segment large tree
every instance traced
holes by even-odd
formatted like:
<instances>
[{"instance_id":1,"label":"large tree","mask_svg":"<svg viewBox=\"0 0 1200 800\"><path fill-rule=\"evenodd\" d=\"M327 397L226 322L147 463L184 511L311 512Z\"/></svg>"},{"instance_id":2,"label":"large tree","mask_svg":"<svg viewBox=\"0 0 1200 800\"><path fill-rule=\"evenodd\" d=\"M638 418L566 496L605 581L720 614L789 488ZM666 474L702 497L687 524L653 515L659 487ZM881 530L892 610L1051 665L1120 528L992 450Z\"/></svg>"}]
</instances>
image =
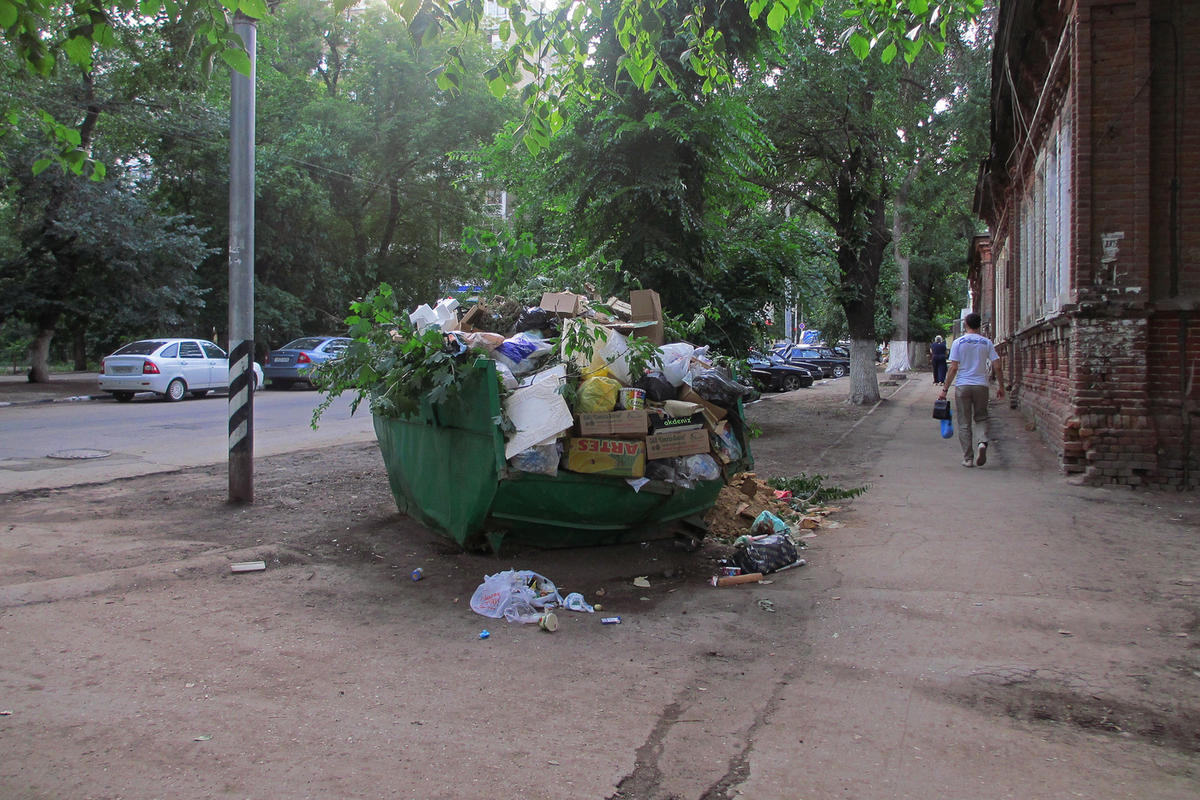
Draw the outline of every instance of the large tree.
<instances>
[{"instance_id":1,"label":"large tree","mask_svg":"<svg viewBox=\"0 0 1200 800\"><path fill-rule=\"evenodd\" d=\"M963 289L965 283L950 276L961 272L966 250L964 243L976 231L971 206L978 166L988 147L990 36L986 21L977 25L952 30L945 52L935 57L932 53L903 70L899 78L899 101L896 111L900 143L892 169L892 221L895 288L891 306L891 336L888 372L902 372L911 368L910 356L916 342L927 343L938 331L932 317L946 305L950 288ZM963 292L953 299L961 307ZM958 258L949 255L953 248Z\"/></svg>"},{"instance_id":2,"label":"large tree","mask_svg":"<svg viewBox=\"0 0 1200 800\"><path fill-rule=\"evenodd\" d=\"M165 34L151 25L117 28L109 34L119 43L85 68L65 65L48 81L34 80L11 57L0 58L0 82L28 108L43 108L34 127L20 126L20 114L10 114L11 126L0 140L7 163L25 166L0 174L7 201L0 208L0 216L15 235L0 253L0 318L21 320L32 330L31 381L48 380L47 358L51 341L62 323L72 335L76 365L87 362L83 345L91 324L106 324L114 332L129 331L129 319L175 323L187 309L202 305L194 284L194 268L208 253L187 217L155 200L147 190L144 127L153 115L153 100L144 93L147 83L158 83L167 91L178 73L163 69L153 54ZM42 135L47 129L70 140L77 148L65 157L78 166L113 164L113 169L94 169L91 182L80 181L55 168ZM55 120L72 120L73 128ZM128 296L131 286L142 290Z\"/></svg>"},{"instance_id":3,"label":"large tree","mask_svg":"<svg viewBox=\"0 0 1200 800\"><path fill-rule=\"evenodd\" d=\"M836 39L836 20L826 17L810 32L792 28L755 99L766 119L775 148L774 171L769 189L781 203L793 203L832 233L831 255L837 269L832 295L845 314L851 345L850 399L856 403L874 402L880 396L874 368L875 316L880 271L891 234L887 216L889 196L888 163L896 142L893 112L896 88L894 67L877 61L848 59L832 45Z\"/></svg>"}]
</instances>

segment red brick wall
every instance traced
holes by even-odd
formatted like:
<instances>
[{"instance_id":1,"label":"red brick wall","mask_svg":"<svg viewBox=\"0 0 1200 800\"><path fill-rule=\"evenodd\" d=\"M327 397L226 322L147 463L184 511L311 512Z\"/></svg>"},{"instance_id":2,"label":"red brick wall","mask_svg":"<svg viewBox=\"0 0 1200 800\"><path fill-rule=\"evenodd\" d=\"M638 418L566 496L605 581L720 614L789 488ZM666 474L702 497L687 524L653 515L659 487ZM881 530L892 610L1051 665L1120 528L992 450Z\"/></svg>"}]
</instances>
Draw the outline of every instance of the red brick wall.
<instances>
[{"instance_id":1,"label":"red brick wall","mask_svg":"<svg viewBox=\"0 0 1200 800\"><path fill-rule=\"evenodd\" d=\"M1147 384L1151 426L1156 435L1158 470L1153 482L1168 485L1200 485L1200 447L1195 444L1200 423L1200 339L1200 313L1193 311L1160 311L1151 318L1149 324L1150 337L1147 349Z\"/></svg>"},{"instance_id":2,"label":"red brick wall","mask_svg":"<svg viewBox=\"0 0 1200 800\"><path fill-rule=\"evenodd\" d=\"M1089 482L1125 485L1200 485L1200 465L1193 427L1200 428L1200 259L1200 105L1182 102L1200 92L1200 3L1173 3L1168 0L1076 0L1070 40L1070 105L1062 111L1072 119L1072 294L1059 316L1019 331L997 346L1009 352L1005 370L1017 386L1016 401L1060 458L1065 471L1083 475ZM1027 180L1014 173L995 221L1001 229L1010 224ZM995 275L996 303L1013 308L1020 291L1018 281ZM1011 277L1020 276L1018 231L993 229L996 245L1010 235ZM1114 256L1103 249L1104 234L1123 233ZM1056 40L1058 31L1042 31L1047 42Z\"/></svg>"},{"instance_id":3,"label":"red brick wall","mask_svg":"<svg viewBox=\"0 0 1200 800\"><path fill-rule=\"evenodd\" d=\"M1024 332L1015 340L1008 373L1019 381L1018 403L1024 414L1032 419L1046 444L1056 452L1065 470L1069 472L1084 472L1083 451L1078 443L1077 426L1069 428L1066 421L1073 419L1071 388L1071 327L1067 323L1069 318L1062 318Z\"/></svg>"},{"instance_id":4,"label":"red brick wall","mask_svg":"<svg viewBox=\"0 0 1200 800\"><path fill-rule=\"evenodd\" d=\"M1092 257L1078 263L1080 286L1108 291L1113 287L1149 289L1149 219L1150 131L1149 127L1150 29L1148 0L1121 2L1081 2L1077 41L1088 41L1091 61L1080 60L1075 84L1086 87L1086 125L1076 130L1077 140L1085 143L1089 156L1076 161L1076 174L1087 174L1088 203L1077 220L1079 238L1087 237ZM1104 263L1100 237L1112 233L1123 233L1116 261Z\"/></svg>"},{"instance_id":5,"label":"red brick wall","mask_svg":"<svg viewBox=\"0 0 1200 800\"><path fill-rule=\"evenodd\" d=\"M1153 71L1150 89L1152 98L1151 122L1153 134L1151 157L1151 230L1152 296L1155 301L1171 301L1186 298L1194 309L1200 294L1200 174L1200 105L1196 92L1200 89L1200 45L1195 34L1200 28L1200 3L1195 2L1155 3L1152 21L1152 49ZM1172 233L1178 238L1172 248Z\"/></svg>"}]
</instances>

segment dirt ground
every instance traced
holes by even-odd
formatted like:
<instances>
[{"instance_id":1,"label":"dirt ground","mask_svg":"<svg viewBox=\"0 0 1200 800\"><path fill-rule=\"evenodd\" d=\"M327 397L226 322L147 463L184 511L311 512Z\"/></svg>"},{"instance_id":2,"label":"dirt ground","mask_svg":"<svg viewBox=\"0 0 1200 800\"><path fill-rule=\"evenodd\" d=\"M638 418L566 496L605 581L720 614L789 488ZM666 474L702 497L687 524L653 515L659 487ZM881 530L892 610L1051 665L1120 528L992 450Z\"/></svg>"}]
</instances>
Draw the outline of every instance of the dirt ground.
<instances>
[{"instance_id":1,"label":"dirt ground","mask_svg":"<svg viewBox=\"0 0 1200 800\"><path fill-rule=\"evenodd\" d=\"M848 406L846 379L766 398L747 410L762 435L752 443L759 478L820 472L830 485L870 488L806 532L808 565L753 586L713 589L707 582L728 547L716 536L694 551L671 539L606 548L467 553L396 512L375 446L349 446L262 459L256 464L254 505L225 505L226 466L0 497L0 798L191 798L688 798L1193 798L1200 794L1200 511L1191 495L1103 491L1068 484L1015 412L997 408L992 461L984 469L962 470L953 446L935 435L927 375L883 386L885 400L875 408ZM512 567L532 569L603 607L597 615L562 612L554 634L477 616L467 603L484 575ZM234 574L229 564L260 559L266 571Z\"/></svg>"}]
</instances>

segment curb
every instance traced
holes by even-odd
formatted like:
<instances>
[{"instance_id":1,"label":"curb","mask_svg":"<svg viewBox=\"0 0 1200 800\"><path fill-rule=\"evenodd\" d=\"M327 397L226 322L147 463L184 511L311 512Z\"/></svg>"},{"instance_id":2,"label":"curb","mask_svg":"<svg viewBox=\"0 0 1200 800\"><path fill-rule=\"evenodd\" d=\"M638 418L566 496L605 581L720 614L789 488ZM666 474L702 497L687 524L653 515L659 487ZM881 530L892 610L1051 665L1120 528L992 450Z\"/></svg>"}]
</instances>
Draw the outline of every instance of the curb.
<instances>
[{"instance_id":1,"label":"curb","mask_svg":"<svg viewBox=\"0 0 1200 800\"><path fill-rule=\"evenodd\" d=\"M74 396L55 398L42 398L30 400L4 401L0 401L0 407L55 403L81 402L105 399L103 395L79 395Z\"/></svg>"}]
</instances>

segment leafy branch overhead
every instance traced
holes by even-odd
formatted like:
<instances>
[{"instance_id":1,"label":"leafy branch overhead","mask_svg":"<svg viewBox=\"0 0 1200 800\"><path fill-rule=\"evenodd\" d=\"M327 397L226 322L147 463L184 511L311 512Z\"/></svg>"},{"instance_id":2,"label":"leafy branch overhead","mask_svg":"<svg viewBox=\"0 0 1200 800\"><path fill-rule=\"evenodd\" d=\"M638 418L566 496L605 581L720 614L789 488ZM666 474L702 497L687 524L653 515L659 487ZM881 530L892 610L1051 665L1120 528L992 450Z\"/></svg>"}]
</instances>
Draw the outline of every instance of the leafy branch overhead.
<instances>
[{"instance_id":1,"label":"leafy branch overhead","mask_svg":"<svg viewBox=\"0 0 1200 800\"><path fill-rule=\"evenodd\" d=\"M550 137L563 125L563 111L574 102L602 97L608 90L587 67L595 53L594 31L615 6L615 27L621 51L618 73L645 92L660 84L677 90L677 80L661 47L666 40L681 42L684 48L679 60L702 78L701 89L705 93L734 84L725 43L715 20L722 6L698 0L681 17L668 13L679 7L675 0L581 0L563 3L548 12L535 7L531 0L497 0L509 17L498 24L496 35L503 46L498 61L484 74L497 97L518 86L528 112L521 133L528 148L534 153L548 145ZM932 4L927 0L852 0L844 15L847 26L842 43L861 59L877 48L883 61L890 63L900 53L911 64L926 45L942 52L950 25L973 18L982 9L982 0L949 0ZM483 0L389 0L389 5L406 20L418 45L443 32L477 30L486 23ZM749 17L777 34L795 18L806 24L826 0L746 0ZM460 85L469 68L453 46L436 75L439 87L452 91Z\"/></svg>"},{"instance_id":2,"label":"leafy branch overhead","mask_svg":"<svg viewBox=\"0 0 1200 800\"><path fill-rule=\"evenodd\" d=\"M484 75L492 92L500 97L517 86L528 111L520 135L532 152L539 152L562 126L566 109L576 101L600 97L609 90L588 67L594 53L594 30L612 14L621 52L617 72L645 92L660 84L676 90L678 82L662 47L669 40L684 46L678 60L701 78L701 91L710 92L734 83L726 44L716 20L725 8L713 0L697 0L680 16L676 0L566 0L548 11L532 0L496 0L508 17L496 22L497 58ZM60 51L73 67L90 70L96 49L118 46L114 28L147 20L176 24L191 32L185 46L207 74L217 58L242 74L250 74L249 57L230 20L234 12L259 20L277 3L264 0L78 0L64 21L61 5L45 0L0 0L0 28L4 41L30 70L45 76L55 71ZM927 45L942 51L949 27L980 12L983 0L850 0L842 43L861 59L877 48L886 63L901 55L911 63ZM386 0L390 8L404 20L415 43L426 46L441 34L474 32L491 25L483 0ZM806 24L826 0L744 0L751 20L777 33L796 18ZM459 45L451 44L434 76L442 90L458 90L471 68ZM333 0L339 14L359 4L359 0Z\"/></svg>"}]
</instances>

